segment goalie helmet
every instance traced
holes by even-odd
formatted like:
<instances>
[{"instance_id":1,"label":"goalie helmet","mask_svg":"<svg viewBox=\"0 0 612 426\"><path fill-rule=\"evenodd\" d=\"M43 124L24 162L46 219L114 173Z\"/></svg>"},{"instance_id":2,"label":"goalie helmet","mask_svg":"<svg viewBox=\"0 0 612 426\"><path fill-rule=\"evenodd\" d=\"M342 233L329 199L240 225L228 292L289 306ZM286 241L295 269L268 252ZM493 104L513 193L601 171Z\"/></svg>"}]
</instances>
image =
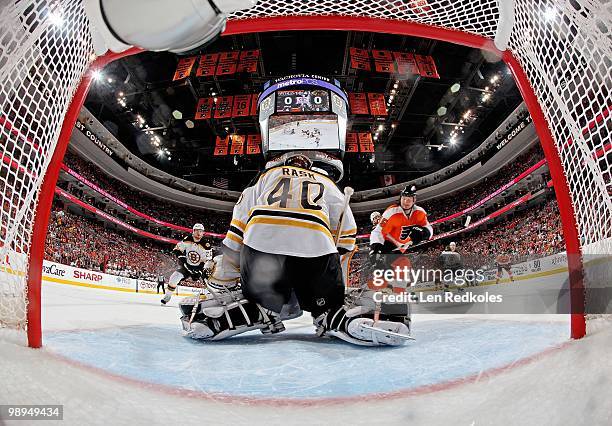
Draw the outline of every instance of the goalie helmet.
<instances>
[{"instance_id":1,"label":"goalie helmet","mask_svg":"<svg viewBox=\"0 0 612 426\"><path fill-rule=\"evenodd\" d=\"M288 163L292 158L299 157L306 157L310 162L310 166L308 168L319 173L326 175L335 182L337 182L341 180L344 174L342 161L330 155L323 152L311 151L292 151L283 154L268 161L265 166L266 169L283 165L289 165Z\"/></svg>"},{"instance_id":2,"label":"goalie helmet","mask_svg":"<svg viewBox=\"0 0 612 426\"><path fill-rule=\"evenodd\" d=\"M348 104L348 98L337 81L322 76L299 74L276 79L265 83L263 91L258 100L259 116L262 144L262 152L267 160L266 168L288 164L291 160L303 165L310 163L308 168L327 175L336 182L342 179L344 171L342 163L345 147Z\"/></svg>"},{"instance_id":3,"label":"goalie helmet","mask_svg":"<svg viewBox=\"0 0 612 426\"><path fill-rule=\"evenodd\" d=\"M305 169L311 169L312 165L312 161L306 156L302 154L296 153L291 153L292 155L288 156L284 163L286 165L298 167Z\"/></svg>"}]
</instances>

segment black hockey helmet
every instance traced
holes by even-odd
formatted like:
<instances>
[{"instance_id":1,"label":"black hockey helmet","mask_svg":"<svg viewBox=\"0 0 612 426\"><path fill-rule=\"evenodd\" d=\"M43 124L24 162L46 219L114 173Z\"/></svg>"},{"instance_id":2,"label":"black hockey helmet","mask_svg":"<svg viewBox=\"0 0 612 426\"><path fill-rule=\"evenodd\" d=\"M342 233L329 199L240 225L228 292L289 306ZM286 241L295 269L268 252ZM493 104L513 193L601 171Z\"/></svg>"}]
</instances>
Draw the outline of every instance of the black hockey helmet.
<instances>
[{"instance_id":1,"label":"black hockey helmet","mask_svg":"<svg viewBox=\"0 0 612 426\"><path fill-rule=\"evenodd\" d=\"M417 189L415 185L408 185L410 186L406 186L402 191L401 190L400 197L404 196L411 197L416 197L417 193Z\"/></svg>"}]
</instances>

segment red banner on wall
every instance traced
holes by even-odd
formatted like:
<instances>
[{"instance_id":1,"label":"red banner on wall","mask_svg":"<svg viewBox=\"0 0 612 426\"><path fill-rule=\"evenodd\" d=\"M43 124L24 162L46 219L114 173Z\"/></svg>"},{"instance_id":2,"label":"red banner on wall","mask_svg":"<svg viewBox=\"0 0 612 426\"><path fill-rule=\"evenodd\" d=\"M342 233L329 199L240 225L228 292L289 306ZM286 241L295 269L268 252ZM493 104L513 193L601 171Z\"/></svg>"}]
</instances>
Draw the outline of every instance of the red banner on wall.
<instances>
[{"instance_id":1,"label":"red banner on wall","mask_svg":"<svg viewBox=\"0 0 612 426\"><path fill-rule=\"evenodd\" d=\"M372 56L375 60L390 61L394 60L391 52L386 50L372 50Z\"/></svg>"},{"instance_id":2,"label":"red banner on wall","mask_svg":"<svg viewBox=\"0 0 612 426\"><path fill-rule=\"evenodd\" d=\"M399 74L406 75L415 75L419 74L419 70L415 59L414 54L410 53L400 52L393 52L394 58L397 66L397 70Z\"/></svg>"},{"instance_id":3,"label":"red banner on wall","mask_svg":"<svg viewBox=\"0 0 612 426\"><path fill-rule=\"evenodd\" d=\"M375 116L387 116L388 114L386 107L385 99L383 94L379 93L368 93L367 95L371 114Z\"/></svg>"},{"instance_id":4,"label":"red banner on wall","mask_svg":"<svg viewBox=\"0 0 612 426\"><path fill-rule=\"evenodd\" d=\"M359 151L358 146L357 133L353 132L348 132L346 137L346 141L345 152L355 153Z\"/></svg>"},{"instance_id":5,"label":"red banner on wall","mask_svg":"<svg viewBox=\"0 0 612 426\"><path fill-rule=\"evenodd\" d=\"M194 57L182 58L178 61L177 67L173 77L173 81L174 81L186 78L189 76L197 58L198 57Z\"/></svg>"},{"instance_id":6,"label":"red banner on wall","mask_svg":"<svg viewBox=\"0 0 612 426\"><path fill-rule=\"evenodd\" d=\"M369 133L358 133L358 137L360 149L360 151L366 153L370 153L374 152L374 147L372 139L372 135Z\"/></svg>"},{"instance_id":7,"label":"red banner on wall","mask_svg":"<svg viewBox=\"0 0 612 426\"><path fill-rule=\"evenodd\" d=\"M256 49L257 50L249 50L240 52L240 56L239 63L237 68L237 72L244 72L255 73L257 70L257 65L260 54L260 50Z\"/></svg>"},{"instance_id":8,"label":"red banner on wall","mask_svg":"<svg viewBox=\"0 0 612 426\"><path fill-rule=\"evenodd\" d=\"M232 141L231 145L230 154L235 155L242 155L244 152L244 144L245 136L241 135L237 135L235 134L230 136L231 141Z\"/></svg>"},{"instance_id":9,"label":"red banner on wall","mask_svg":"<svg viewBox=\"0 0 612 426\"><path fill-rule=\"evenodd\" d=\"M257 154L261 153L261 136L258 134L249 134L251 135L247 135L247 149L246 154Z\"/></svg>"},{"instance_id":10,"label":"red banner on wall","mask_svg":"<svg viewBox=\"0 0 612 426\"><path fill-rule=\"evenodd\" d=\"M257 103L259 95L259 93L254 93L256 94L252 94L251 104L251 108L250 115L252 116L256 116L257 114Z\"/></svg>"},{"instance_id":11,"label":"red banner on wall","mask_svg":"<svg viewBox=\"0 0 612 426\"><path fill-rule=\"evenodd\" d=\"M221 52L219 55L219 62L215 73L217 76L222 75L234 74L236 71L240 52L236 51L232 51L230 52Z\"/></svg>"},{"instance_id":12,"label":"red banner on wall","mask_svg":"<svg viewBox=\"0 0 612 426\"><path fill-rule=\"evenodd\" d=\"M420 75L424 77L435 78L439 79L440 77L437 70L433 57L429 56L419 55L415 55L416 60Z\"/></svg>"},{"instance_id":13,"label":"red banner on wall","mask_svg":"<svg viewBox=\"0 0 612 426\"><path fill-rule=\"evenodd\" d=\"M251 94L245 95L238 95L234 96L233 106L232 117L245 117L250 115L251 103Z\"/></svg>"},{"instance_id":14,"label":"red banner on wall","mask_svg":"<svg viewBox=\"0 0 612 426\"><path fill-rule=\"evenodd\" d=\"M372 56L374 59L375 71L380 72L392 73L396 72L396 67L394 62L392 53L390 51L382 50L372 50Z\"/></svg>"},{"instance_id":15,"label":"red banner on wall","mask_svg":"<svg viewBox=\"0 0 612 426\"><path fill-rule=\"evenodd\" d=\"M370 56L368 50L351 47L349 50L350 54L351 64L351 68L369 71L371 70L370 61Z\"/></svg>"},{"instance_id":16,"label":"red banner on wall","mask_svg":"<svg viewBox=\"0 0 612 426\"><path fill-rule=\"evenodd\" d=\"M348 93L350 109L351 114L369 114L367 98L365 93L352 93Z\"/></svg>"},{"instance_id":17,"label":"red banner on wall","mask_svg":"<svg viewBox=\"0 0 612 426\"><path fill-rule=\"evenodd\" d=\"M232 115L233 96L225 96L221 97L218 97L215 106L215 111L214 118L230 118Z\"/></svg>"},{"instance_id":18,"label":"red banner on wall","mask_svg":"<svg viewBox=\"0 0 612 426\"><path fill-rule=\"evenodd\" d=\"M214 99L209 97L210 98L200 98L197 105L195 115L195 120L210 119L212 116L212 110Z\"/></svg>"},{"instance_id":19,"label":"red banner on wall","mask_svg":"<svg viewBox=\"0 0 612 426\"><path fill-rule=\"evenodd\" d=\"M200 56L199 64L196 70L196 77L208 76L212 76L215 74L215 70L219 59L219 55L215 53L211 53L213 54L208 54Z\"/></svg>"},{"instance_id":20,"label":"red banner on wall","mask_svg":"<svg viewBox=\"0 0 612 426\"><path fill-rule=\"evenodd\" d=\"M216 139L214 153L212 153L216 156L223 156L228 154L229 139L229 135L224 138L217 136Z\"/></svg>"}]
</instances>

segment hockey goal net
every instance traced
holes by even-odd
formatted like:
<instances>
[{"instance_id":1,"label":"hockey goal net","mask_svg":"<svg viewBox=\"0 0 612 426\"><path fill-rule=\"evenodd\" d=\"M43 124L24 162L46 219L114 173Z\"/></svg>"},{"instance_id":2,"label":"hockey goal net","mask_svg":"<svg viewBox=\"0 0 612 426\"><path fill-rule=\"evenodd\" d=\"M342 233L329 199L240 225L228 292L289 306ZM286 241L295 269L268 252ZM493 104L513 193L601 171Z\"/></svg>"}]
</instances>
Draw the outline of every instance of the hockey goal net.
<instances>
[{"instance_id":1,"label":"hockey goal net","mask_svg":"<svg viewBox=\"0 0 612 426\"><path fill-rule=\"evenodd\" d=\"M572 335L580 338L584 333L583 286L588 290L588 277L584 277L585 254L612 254L611 145L610 139L612 11L608 2L591 0L456 0L261 0L252 9L229 16L226 34L279 30L320 29L370 31L420 36L448 41L497 52L509 66L530 110L549 163L560 208L572 275L573 300ZM2 199L0 234L0 325L28 331L30 346L40 346L40 278L49 210L59 166L78 112L85 97L95 56L87 18L82 0L24 0L2 2L0 14L0 192ZM507 51L498 51L493 42L495 37Z\"/></svg>"}]
</instances>

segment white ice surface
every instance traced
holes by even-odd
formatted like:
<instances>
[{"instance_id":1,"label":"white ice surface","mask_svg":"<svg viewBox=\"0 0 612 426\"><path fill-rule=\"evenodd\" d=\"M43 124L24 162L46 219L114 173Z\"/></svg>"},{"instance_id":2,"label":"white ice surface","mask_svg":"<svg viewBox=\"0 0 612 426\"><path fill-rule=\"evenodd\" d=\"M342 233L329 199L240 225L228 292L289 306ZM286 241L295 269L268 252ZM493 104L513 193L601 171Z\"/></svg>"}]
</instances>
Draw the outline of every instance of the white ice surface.
<instances>
[{"instance_id":1,"label":"white ice surface","mask_svg":"<svg viewBox=\"0 0 612 426\"><path fill-rule=\"evenodd\" d=\"M51 354L51 347L33 351L9 340L0 340L0 404L64 404L64 424L305 424L354 424L479 425L483 424L584 425L612 425L612 403L610 397L612 386L612 324L608 321L599 320L590 322L588 338L569 342L562 347L527 362L516 359L516 365L492 374L483 371L468 382L442 389L391 398L364 398L338 404L317 402L276 406L271 403L237 402L230 399L214 400L200 395L153 385L106 374L102 371L71 364ZM176 306L178 299L173 299L174 308L163 308L158 305L159 296L80 288L57 284L44 284L43 289L44 330L50 335L72 330L76 333L130 326L178 326ZM542 317L493 317L489 316L473 317L483 321L517 319L524 321L542 321ZM305 316L288 324L288 331L307 328L311 318ZM430 320L452 321L454 317L427 316L415 319L415 327ZM438 353L447 353L451 363L453 354L447 343L441 340ZM183 360L178 350L167 362L171 365ZM367 364L357 368L351 362L356 377L369 368ZM206 365L206 353L202 350L203 369L215 370L215 365ZM566 321L568 316L552 316L545 318ZM266 344L259 349L266 354ZM415 366L405 365L408 372Z\"/></svg>"}]
</instances>

